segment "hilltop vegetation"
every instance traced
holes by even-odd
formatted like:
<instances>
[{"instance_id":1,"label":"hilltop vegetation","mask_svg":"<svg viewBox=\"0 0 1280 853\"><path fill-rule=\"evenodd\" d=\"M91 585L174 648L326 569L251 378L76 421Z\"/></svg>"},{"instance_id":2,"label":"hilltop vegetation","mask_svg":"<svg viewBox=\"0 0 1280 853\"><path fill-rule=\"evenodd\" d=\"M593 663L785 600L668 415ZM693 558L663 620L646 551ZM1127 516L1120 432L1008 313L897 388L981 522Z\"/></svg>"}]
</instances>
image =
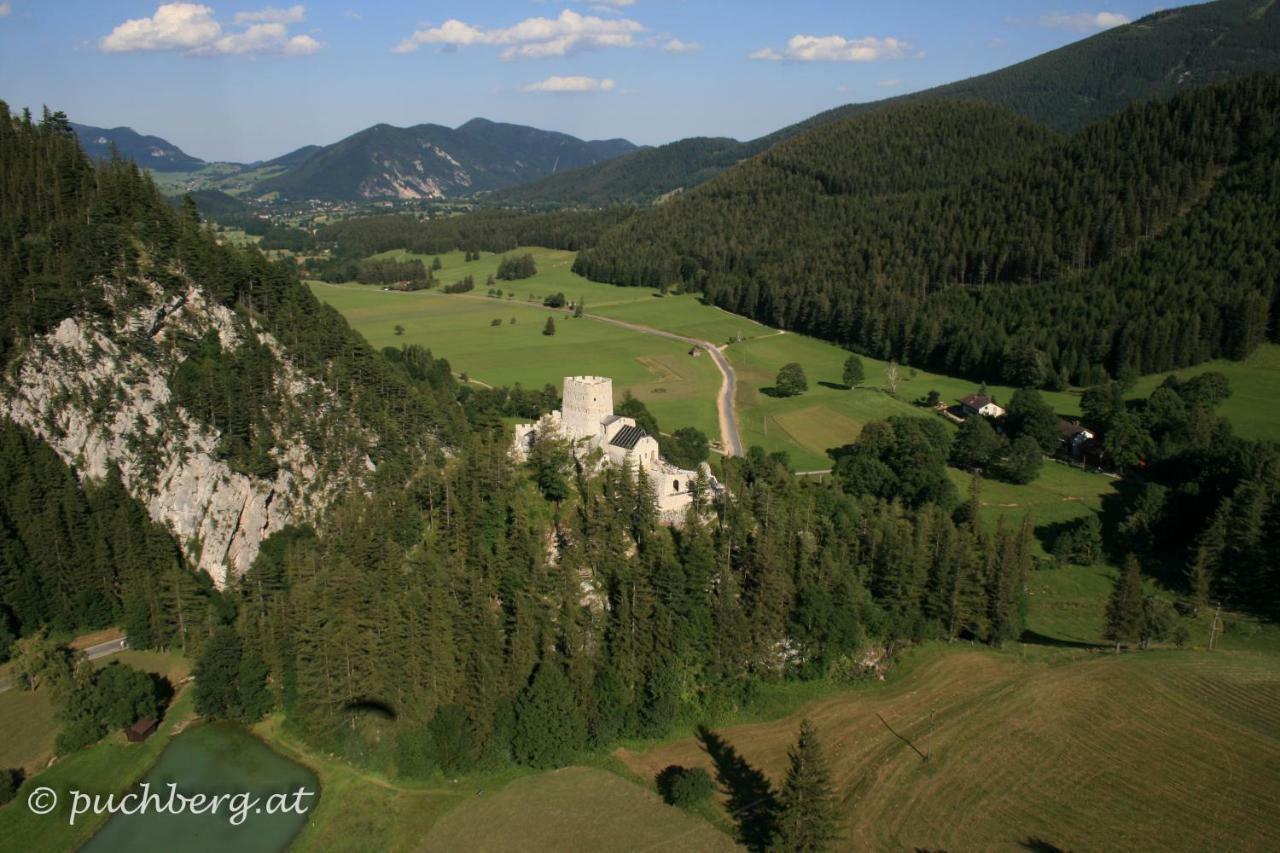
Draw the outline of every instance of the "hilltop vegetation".
<instances>
[{"instance_id":1,"label":"hilltop vegetation","mask_svg":"<svg viewBox=\"0 0 1280 853\"><path fill-rule=\"evenodd\" d=\"M621 284L699 289L715 304L780 327L803 331L866 353L975 378L997 378L1019 386L1090 384L1108 376L1166 370L1217 357L1243 358L1278 328L1268 322L1278 294L1271 271L1280 262L1276 130L1280 106L1280 78L1260 76L1127 111L1069 138L1057 139L996 108L964 103L909 104L832 124L780 146L668 204L638 213L606 232L597 245L579 255L575 269L591 278Z\"/></svg>"}]
</instances>

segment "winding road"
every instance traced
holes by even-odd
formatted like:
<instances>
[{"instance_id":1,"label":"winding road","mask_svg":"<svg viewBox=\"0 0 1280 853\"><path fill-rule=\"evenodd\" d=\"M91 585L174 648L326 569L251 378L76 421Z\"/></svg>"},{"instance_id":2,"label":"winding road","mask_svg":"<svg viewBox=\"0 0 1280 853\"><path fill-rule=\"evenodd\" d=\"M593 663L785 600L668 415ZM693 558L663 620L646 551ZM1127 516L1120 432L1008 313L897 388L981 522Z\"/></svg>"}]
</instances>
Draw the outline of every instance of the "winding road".
<instances>
[{"instance_id":1,"label":"winding road","mask_svg":"<svg viewBox=\"0 0 1280 853\"><path fill-rule=\"evenodd\" d=\"M722 376L721 387L717 396L717 404L722 446L726 456L740 456L744 453L734 405L736 389L736 373L721 349L711 342L595 314L583 314L587 318L640 333L652 335L689 344L705 351L711 356Z\"/></svg>"}]
</instances>

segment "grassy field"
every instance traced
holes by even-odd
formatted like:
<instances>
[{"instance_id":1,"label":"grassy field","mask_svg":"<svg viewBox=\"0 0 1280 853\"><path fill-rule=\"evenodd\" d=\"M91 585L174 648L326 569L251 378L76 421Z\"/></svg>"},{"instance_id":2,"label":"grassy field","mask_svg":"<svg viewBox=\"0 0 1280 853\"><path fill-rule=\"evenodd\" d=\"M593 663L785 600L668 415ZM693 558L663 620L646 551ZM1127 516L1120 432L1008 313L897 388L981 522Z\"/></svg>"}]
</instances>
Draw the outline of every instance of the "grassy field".
<instances>
[{"instance_id":1,"label":"grassy field","mask_svg":"<svg viewBox=\"0 0 1280 853\"><path fill-rule=\"evenodd\" d=\"M826 450L855 440L864 423L897 415L937 416L914 403L935 389L944 401L953 402L977 390L974 382L899 366L898 390L892 395L885 391L887 362L862 356L866 380L852 391L842 385L843 364L849 354L845 349L804 335L776 333L730 345L726 352L738 375L737 406L745 445L757 444L770 451L787 451L798 470L816 470L830 467ZM778 370L791 361L804 366L810 389L799 396L787 398L773 397L764 390L773 388ZM1079 413L1079 392L1044 393L1044 397L1061 414L1068 416ZM991 384L989 390L999 402L1008 402L1014 391L1010 388Z\"/></svg>"},{"instance_id":2,"label":"grassy field","mask_svg":"<svg viewBox=\"0 0 1280 853\"><path fill-rule=\"evenodd\" d=\"M474 792L458 788L416 787L402 785L338 760L317 753L284 729L278 714L253 728L277 752L311 769L320 779L321 798L309 815L307 824L291 846L293 850L358 851L374 850L405 851L420 849L422 840L440 817L466 800Z\"/></svg>"},{"instance_id":3,"label":"grassy field","mask_svg":"<svg viewBox=\"0 0 1280 853\"><path fill-rule=\"evenodd\" d=\"M980 480L980 498L987 527L993 530L1001 519L1006 526L1015 527L1020 525L1024 516L1030 514L1037 529L1037 554L1046 557L1044 546L1051 541L1056 525L1073 522L1091 513L1100 513L1104 497L1114 494L1116 480L1108 476L1084 471L1057 461L1046 461L1038 478L1028 485L1015 485L988 478ZM961 496L967 496L972 477L957 469L948 468L948 473Z\"/></svg>"},{"instance_id":4,"label":"grassy field","mask_svg":"<svg viewBox=\"0 0 1280 853\"><path fill-rule=\"evenodd\" d=\"M0 693L0 769L22 769L27 777L45 766L52 756L59 725L53 720L54 707L48 689L29 691L15 687Z\"/></svg>"},{"instance_id":5,"label":"grassy field","mask_svg":"<svg viewBox=\"0 0 1280 853\"><path fill-rule=\"evenodd\" d=\"M1157 651L1122 655L1076 653L1050 660L975 650L918 650L924 661L885 689L852 691L810 703L801 712L815 723L830 763L844 818L841 849L976 849L1167 850L1275 850L1280 843L1280 738L1280 658L1253 653ZM780 783L801 714L770 722L718 731L749 763ZM712 768L712 759L694 738L619 757L646 779L671 763Z\"/></svg>"},{"instance_id":6,"label":"grassy field","mask_svg":"<svg viewBox=\"0 0 1280 853\"><path fill-rule=\"evenodd\" d=\"M312 769L320 779L322 795L307 824L290 849L338 851L389 850L561 850L565 849L620 850L665 846L701 850L732 849L730 839L705 821L664 805L654 793L609 771L591 767L573 767L537 774L518 770L424 783L407 783L362 770L314 751L282 728L278 715L254 728L279 753Z\"/></svg>"},{"instance_id":7,"label":"grassy field","mask_svg":"<svg viewBox=\"0 0 1280 853\"><path fill-rule=\"evenodd\" d=\"M541 307L542 296L560 290L575 296L584 295L563 287L571 260L571 254L538 250L539 275L518 283L520 297L500 300L485 296L484 278L497 266L496 256L486 256L479 261L463 265L460 253L441 257L449 262L439 276L445 283L468 272L480 279L475 293L449 296L436 291L390 292L364 285L333 286L312 282L313 292L337 309L377 348L417 343L448 359L455 371L488 385L560 386L564 375L590 374L611 376L617 400L629 391L647 403L666 431L693 425L714 438L719 434L714 400L722 378L709 357L690 358L687 345L548 310ZM556 335L547 336L542 333L548 315L556 320ZM639 292L623 296L645 299L655 298ZM397 324L406 329L403 335L394 334ZM536 293L536 302L527 302L529 292Z\"/></svg>"},{"instance_id":8,"label":"grassy field","mask_svg":"<svg viewBox=\"0 0 1280 853\"><path fill-rule=\"evenodd\" d=\"M1248 358L1241 362L1215 361L1169 373L1155 374L1143 377L1137 382L1132 392L1133 396L1145 397L1169 375L1176 375L1184 379L1209 371L1218 371L1228 378L1232 392L1231 397L1220 406L1219 412L1230 420L1238 433L1246 438L1280 440L1280 345L1263 344Z\"/></svg>"},{"instance_id":9,"label":"grassy field","mask_svg":"<svg viewBox=\"0 0 1280 853\"><path fill-rule=\"evenodd\" d=\"M517 780L499 792L475 797L443 817L425 837L423 850L505 851L514 849L555 851L568 849L600 851L667 850L736 850L732 840L705 821L665 804L653 793L606 771L587 767L571 767Z\"/></svg>"}]
</instances>

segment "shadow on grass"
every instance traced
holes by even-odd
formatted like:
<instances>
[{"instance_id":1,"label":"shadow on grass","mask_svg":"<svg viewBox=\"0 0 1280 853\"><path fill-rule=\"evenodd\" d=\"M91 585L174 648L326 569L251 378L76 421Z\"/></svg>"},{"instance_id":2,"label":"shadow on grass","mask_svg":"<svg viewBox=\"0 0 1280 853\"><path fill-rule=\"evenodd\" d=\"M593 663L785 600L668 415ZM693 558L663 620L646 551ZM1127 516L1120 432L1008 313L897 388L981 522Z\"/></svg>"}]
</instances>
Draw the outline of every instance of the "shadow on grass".
<instances>
[{"instance_id":1,"label":"shadow on grass","mask_svg":"<svg viewBox=\"0 0 1280 853\"><path fill-rule=\"evenodd\" d=\"M823 387L835 390L839 390L843 391L854 390L854 386L822 380L818 380L817 384Z\"/></svg>"},{"instance_id":2,"label":"shadow on grass","mask_svg":"<svg viewBox=\"0 0 1280 853\"><path fill-rule=\"evenodd\" d=\"M888 731L912 749L920 758L922 762L928 760L927 756L917 748L911 740L900 734L890 726L886 720L881 715L877 713L877 717L882 723Z\"/></svg>"},{"instance_id":3,"label":"shadow on grass","mask_svg":"<svg viewBox=\"0 0 1280 853\"><path fill-rule=\"evenodd\" d=\"M778 804L772 784L763 772L749 764L731 744L704 726L699 726L696 737L715 765L717 780L728 797L727 808L737 826L738 840L751 851L762 851L767 848L774 834Z\"/></svg>"},{"instance_id":4,"label":"shadow on grass","mask_svg":"<svg viewBox=\"0 0 1280 853\"><path fill-rule=\"evenodd\" d=\"M1031 630L1024 630L1019 639L1022 643L1060 648L1089 649L1102 649L1111 648L1108 645L1084 641L1077 641L1047 636Z\"/></svg>"},{"instance_id":5,"label":"shadow on grass","mask_svg":"<svg viewBox=\"0 0 1280 853\"><path fill-rule=\"evenodd\" d=\"M1018 842L1020 847L1034 853L1066 853L1065 849L1037 837L1029 837Z\"/></svg>"}]
</instances>

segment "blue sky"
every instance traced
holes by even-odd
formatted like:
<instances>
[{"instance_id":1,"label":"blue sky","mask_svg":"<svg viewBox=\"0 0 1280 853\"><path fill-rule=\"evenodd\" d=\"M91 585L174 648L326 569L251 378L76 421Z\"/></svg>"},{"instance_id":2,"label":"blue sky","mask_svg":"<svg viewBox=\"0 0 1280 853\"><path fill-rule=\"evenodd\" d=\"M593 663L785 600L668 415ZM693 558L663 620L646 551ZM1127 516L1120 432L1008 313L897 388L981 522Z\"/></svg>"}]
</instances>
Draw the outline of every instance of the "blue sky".
<instances>
[{"instance_id":1,"label":"blue sky","mask_svg":"<svg viewBox=\"0 0 1280 853\"><path fill-rule=\"evenodd\" d=\"M856 0L595 0L581 4L556 0L337 0L333 2L208 2L163 4L120 0L9 0L0 3L0 97L13 107L49 105L83 124L125 126L166 138L196 157L240 161L270 158L309 143L327 144L379 121L404 126L428 121L453 126L476 116L558 130L586 138L624 137L641 144L658 144L695 134L753 138L838 104L875 100L1000 68L1151 12L1156 0L1110 0L1104 3L1027 0L901 0L887 3Z\"/></svg>"}]
</instances>

